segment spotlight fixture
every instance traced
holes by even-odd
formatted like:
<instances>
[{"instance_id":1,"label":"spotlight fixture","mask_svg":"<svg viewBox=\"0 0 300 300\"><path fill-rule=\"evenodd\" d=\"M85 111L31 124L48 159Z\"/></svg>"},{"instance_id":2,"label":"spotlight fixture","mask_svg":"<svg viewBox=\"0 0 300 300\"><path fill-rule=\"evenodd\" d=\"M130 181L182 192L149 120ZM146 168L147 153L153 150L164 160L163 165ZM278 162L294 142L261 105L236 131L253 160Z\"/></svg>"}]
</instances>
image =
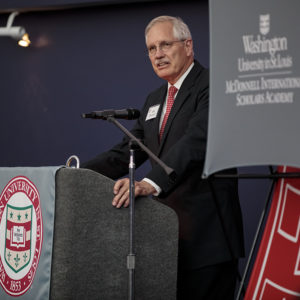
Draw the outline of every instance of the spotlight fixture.
<instances>
[{"instance_id":1,"label":"spotlight fixture","mask_svg":"<svg viewBox=\"0 0 300 300\"><path fill-rule=\"evenodd\" d=\"M26 32L24 35L23 33L22 40L21 38L18 42L18 45L22 47L27 47L29 46L31 42L29 38L29 36Z\"/></svg>"},{"instance_id":2,"label":"spotlight fixture","mask_svg":"<svg viewBox=\"0 0 300 300\"><path fill-rule=\"evenodd\" d=\"M30 44L31 43L28 35L24 27L14 26L12 26L15 16L19 14L19 12L14 12L9 15L9 16L6 27L0 27L0 36L9 36L17 40L18 40L18 44L23 47L28 47Z\"/></svg>"}]
</instances>

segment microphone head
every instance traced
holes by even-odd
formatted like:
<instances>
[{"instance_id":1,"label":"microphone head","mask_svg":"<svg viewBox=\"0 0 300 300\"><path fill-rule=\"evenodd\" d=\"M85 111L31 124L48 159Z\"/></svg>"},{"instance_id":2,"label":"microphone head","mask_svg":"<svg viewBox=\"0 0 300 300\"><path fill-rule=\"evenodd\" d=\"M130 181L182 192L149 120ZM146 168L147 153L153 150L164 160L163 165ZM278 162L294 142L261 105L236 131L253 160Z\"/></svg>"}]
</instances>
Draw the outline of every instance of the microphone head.
<instances>
[{"instance_id":1,"label":"microphone head","mask_svg":"<svg viewBox=\"0 0 300 300\"><path fill-rule=\"evenodd\" d=\"M128 117L125 119L131 120L138 119L140 115L140 111L136 109L127 109L128 113Z\"/></svg>"},{"instance_id":2,"label":"microphone head","mask_svg":"<svg viewBox=\"0 0 300 300\"><path fill-rule=\"evenodd\" d=\"M87 113L82 113L81 116L83 118L87 118L91 117L91 114Z\"/></svg>"}]
</instances>

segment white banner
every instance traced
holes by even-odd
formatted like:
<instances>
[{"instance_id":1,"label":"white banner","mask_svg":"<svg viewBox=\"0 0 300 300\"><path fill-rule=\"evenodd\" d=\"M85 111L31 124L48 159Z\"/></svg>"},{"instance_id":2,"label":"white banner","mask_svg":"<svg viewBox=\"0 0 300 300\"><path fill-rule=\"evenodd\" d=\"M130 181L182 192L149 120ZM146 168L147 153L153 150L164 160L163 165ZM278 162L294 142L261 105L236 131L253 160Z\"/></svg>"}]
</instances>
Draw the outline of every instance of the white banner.
<instances>
[{"instance_id":1,"label":"white banner","mask_svg":"<svg viewBox=\"0 0 300 300\"><path fill-rule=\"evenodd\" d=\"M204 173L205 177L217 171L233 167L263 165L281 165L300 166L300 144L299 140L300 118L300 21L299 17L300 1L296 0L255 0L251 1L229 0L210 0L210 102L208 136L208 141Z\"/></svg>"}]
</instances>

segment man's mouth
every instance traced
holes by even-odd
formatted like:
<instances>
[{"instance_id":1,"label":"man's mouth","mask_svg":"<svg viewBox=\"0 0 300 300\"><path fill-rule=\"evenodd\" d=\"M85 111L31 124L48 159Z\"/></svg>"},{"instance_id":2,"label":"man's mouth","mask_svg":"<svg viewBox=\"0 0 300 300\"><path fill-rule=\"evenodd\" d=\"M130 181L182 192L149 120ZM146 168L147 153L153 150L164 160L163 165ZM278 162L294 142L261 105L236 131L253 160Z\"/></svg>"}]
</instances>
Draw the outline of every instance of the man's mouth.
<instances>
[{"instance_id":1,"label":"man's mouth","mask_svg":"<svg viewBox=\"0 0 300 300\"><path fill-rule=\"evenodd\" d=\"M161 62L157 62L156 65L158 68L161 68L169 64L169 62L163 61Z\"/></svg>"}]
</instances>

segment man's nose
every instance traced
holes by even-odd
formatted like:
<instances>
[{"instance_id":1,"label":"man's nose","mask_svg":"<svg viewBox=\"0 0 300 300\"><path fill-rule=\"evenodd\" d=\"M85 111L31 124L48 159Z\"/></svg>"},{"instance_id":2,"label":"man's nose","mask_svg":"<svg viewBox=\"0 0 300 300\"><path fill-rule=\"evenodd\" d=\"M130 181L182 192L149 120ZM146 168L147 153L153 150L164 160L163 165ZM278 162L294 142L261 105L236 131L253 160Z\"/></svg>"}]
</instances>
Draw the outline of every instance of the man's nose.
<instances>
[{"instance_id":1,"label":"man's nose","mask_svg":"<svg viewBox=\"0 0 300 300\"><path fill-rule=\"evenodd\" d=\"M162 47L157 47L157 49L155 55L156 58L163 57L165 54L161 48Z\"/></svg>"}]
</instances>

